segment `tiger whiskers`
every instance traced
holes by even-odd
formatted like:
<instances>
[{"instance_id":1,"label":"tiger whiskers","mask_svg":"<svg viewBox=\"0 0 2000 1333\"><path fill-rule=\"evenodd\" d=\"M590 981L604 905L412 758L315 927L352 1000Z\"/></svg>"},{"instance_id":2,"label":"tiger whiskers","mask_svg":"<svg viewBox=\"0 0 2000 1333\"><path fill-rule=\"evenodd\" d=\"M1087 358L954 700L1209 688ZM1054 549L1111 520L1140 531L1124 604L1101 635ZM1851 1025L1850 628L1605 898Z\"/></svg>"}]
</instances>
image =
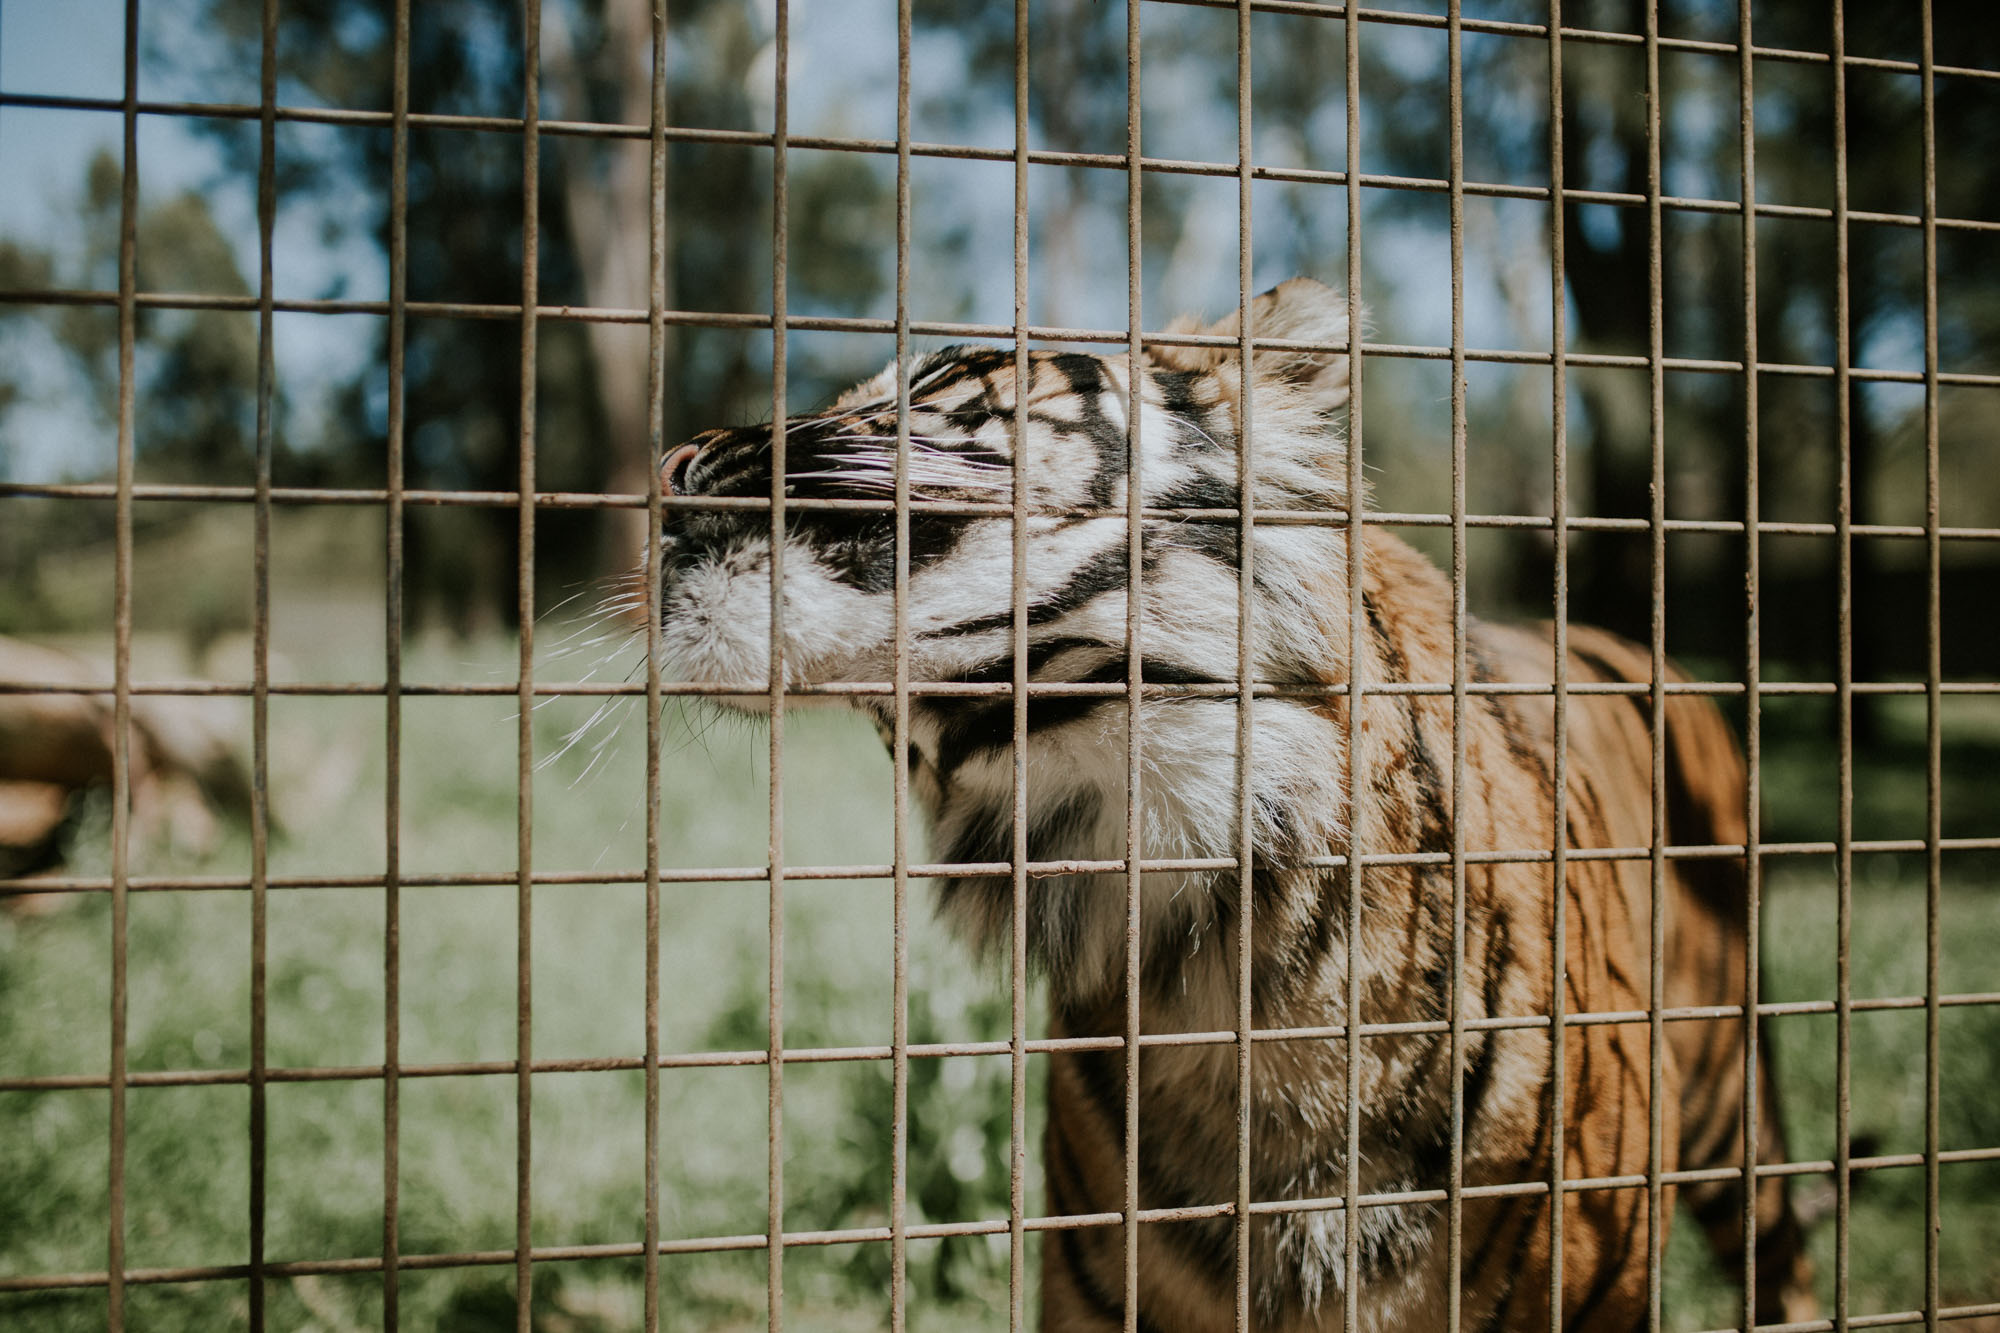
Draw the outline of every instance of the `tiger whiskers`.
<instances>
[{"instance_id":1,"label":"tiger whiskers","mask_svg":"<svg viewBox=\"0 0 2000 1333\"><path fill-rule=\"evenodd\" d=\"M962 452L963 441L914 434L909 437L907 476L911 487L982 491L1003 495L1012 494L1014 469L1011 461L996 456L990 460ZM842 467L805 470L788 474L788 480L828 482L888 493L893 493L898 455L896 435L844 434L836 437L841 445L891 446L850 450L841 455ZM957 444L962 448L942 448L945 443Z\"/></svg>"}]
</instances>

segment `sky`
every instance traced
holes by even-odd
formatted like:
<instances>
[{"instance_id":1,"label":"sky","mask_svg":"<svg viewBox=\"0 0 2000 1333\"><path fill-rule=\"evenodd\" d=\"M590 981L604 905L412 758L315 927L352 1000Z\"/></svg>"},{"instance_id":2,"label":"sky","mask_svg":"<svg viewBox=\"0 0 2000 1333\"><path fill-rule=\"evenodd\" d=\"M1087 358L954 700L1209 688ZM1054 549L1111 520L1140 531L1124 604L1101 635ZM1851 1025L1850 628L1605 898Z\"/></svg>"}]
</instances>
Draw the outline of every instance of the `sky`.
<instances>
[{"instance_id":1,"label":"sky","mask_svg":"<svg viewBox=\"0 0 2000 1333\"><path fill-rule=\"evenodd\" d=\"M799 133L894 136L894 64L873 58L895 44L893 6L801 5L791 21L794 46L824 58L795 65L790 112ZM0 106L0 240L60 247L72 203L81 195L88 164L100 150L119 155L123 122L118 112ZM0 0L0 92L114 100L123 97L123 0ZM8 448L0 449L0 476L10 480L53 479L96 472L110 460L113 446L76 406L76 385L67 383L59 355L16 338L7 351L30 370L36 399L13 408ZM140 118L141 206L190 190L201 191L236 251L239 270L253 276L259 267L256 205L250 184L226 176L215 147L182 118L153 116ZM321 235L318 199L281 211L274 239L274 285L281 295L317 295L337 287L348 297L379 300L387 294L386 256L364 235L330 247ZM333 319L278 319L273 354L295 429L309 436L318 401L366 365L372 347ZM141 98L212 100L254 95L254 83L222 94L174 86L142 61ZM148 37L186 20L187 0L152 0L141 9ZM756 99L768 117L770 62L762 61L752 71L765 82ZM950 60L935 58L920 63L929 75L949 79ZM1011 125L986 126L986 138L1010 143ZM1009 307L1004 269L995 296L1000 309ZM288 127L288 132L311 133L315 127Z\"/></svg>"},{"instance_id":2,"label":"sky","mask_svg":"<svg viewBox=\"0 0 2000 1333\"><path fill-rule=\"evenodd\" d=\"M60 247L70 207L81 194L89 161L99 152L121 153L122 119L118 112L0 106L0 183L0 239ZM115 100L123 96L123 0L0 0L0 90L11 93ZM254 184L228 178L214 145L179 117L142 116L139 123L141 208L193 189L207 195L215 219L235 248L238 270L254 280L259 250ZM14 410L7 450L0 450L0 469L10 481L90 474L108 462L114 448L77 408L73 387L63 384L57 358L42 349L17 347L15 355L29 359L42 394ZM316 295L337 284L359 300L386 294L386 262L378 246L361 236L328 247L310 207L281 210L274 239L275 288L282 294ZM371 348L335 321L280 318L274 326L274 363L287 392L296 429L310 434L329 392L367 364ZM149 99L228 100L174 86L141 63L140 96ZM186 0L153 0L141 9L147 35L186 18Z\"/></svg>"},{"instance_id":3,"label":"sky","mask_svg":"<svg viewBox=\"0 0 2000 1333\"><path fill-rule=\"evenodd\" d=\"M895 126L895 6L887 0L794 3L790 111L793 133L893 137ZM116 113L0 106L0 238L59 244L66 214L94 152L118 149L122 123ZM123 0L0 0L0 91L114 99L122 93ZM970 309L951 315L1004 325L1012 315L1011 169L1006 165L921 162L917 171L949 184L918 226L967 229ZM1157 327L1182 310L1220 316L1236 298L1236 183L1225 177L1186 192L1180 243L1148 263L1147 324ZM256 274L258 247L253 182L225 175L214 145L179 117L141 118L141 199L158 202L184 190L200 190L235 247L241 272ZM1377 336L1386 341L1442 344L1449 339L1449 273L1441 228L1405 226L1366 231L1373 268L1393 276L1394 290L1370 292ZM1205 83L1228 52L1191 45L1145 66L1147 153L1228 161L1236 148L1233 120L1215 117ZM386 295L387 265L379 244L361 228L330 244L322 233L321 196L282 209L275 239L276 288L281 295L341 294L364 299ZM83 428L53 351L27 349L16 358L41 356L39 400L13 412L12 453L0 448L0 469L16 480L88 474L111 458L101 430ZM278 320L274 351L293 442L307 443L327 392L365 368L375 348L341 320L299 316ZM946 95L969 84L962 47L946 30L920 28L913 66L916 137L1012 147L1012 107L996 102L947 128L920 123L927 94ZM1087 218L1086 249L1116 257L1030 317L1035 321L1120 327L1125 317L1123 209L1100 209ZM1490 283L1466 283L1466 337L1473 346L1537 345L1547 328L1524 328ZM1306 130L1310 145L1260 126L1259 153L1285 161L1336 154L1344 124L1334 115ZM1442 54L1435 34L1388 26L1371 29L1367 38L1384 57L1419 72ZM254 68L236 88L177 87L171 69L141 69L141 97L223 100L254 97ZM185 22L197 0L147 0L142 18L154 38ZM1149 33L1214 20L1209 12L1165 5L1145 12ZM1293 275L1276 245L1261 247L1254 285L1264 287ZM752 64L748 90L761 118L770 115L768 59ZM1319 277L1338 282L1343 257L1332 253ZM1259 230L1280 224L1279 209L1261 210ZM318 127L285 126L283 135L319 133ZM1340 206L1337 191L1322 190L1329 206Z\"/></svg>"}]
</instances>

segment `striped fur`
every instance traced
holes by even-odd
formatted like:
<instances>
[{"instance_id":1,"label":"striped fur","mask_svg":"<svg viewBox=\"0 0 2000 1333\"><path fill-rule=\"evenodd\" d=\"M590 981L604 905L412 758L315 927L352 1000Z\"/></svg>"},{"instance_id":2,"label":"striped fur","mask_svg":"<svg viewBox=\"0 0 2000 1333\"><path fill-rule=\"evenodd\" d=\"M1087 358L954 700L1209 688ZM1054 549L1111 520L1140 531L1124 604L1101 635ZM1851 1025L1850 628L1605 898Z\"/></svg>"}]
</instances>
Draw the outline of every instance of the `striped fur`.
<instances>
[{"instance_id":1,"label":"striped fur","mask_svg":"<svg viewBox=\"0 0 2000 1333\"><path fill-rule=\"evenodd\" d=\"M1470 695L1455 744L1452 699L1437 694L1363 693L1358 801L1348 808L1347 700L1339 695L1263 697L1252 708L1252 1002L1258 1028L1343 1024L1348 960L1345 871L1304 864L1349 849L1434 856L1365 870L1357 961L1363 1022L1425 1024L1448 1018L1455 989L1466 1020L1546 1014L1558 975L1569 1012L1640 1011L1649 1005L1650 866L1645 859L1571 859L1564 887L1568 948L1559 973L1551 956L1552 876L1547 863L1474 861L1464 868L1464 971L1452 970L1453 875L1435 853L1547 849L1554 834L1553 702L1533 695ZM1144 506L1157 510L1234 508L1241 371L1232 349L1155 348L1134 375L1126 358L1036 352L1021 386L1010 350L958 347L911 366L908 660L913 680L1011 680L1011 521L935 513L937 501L1013 501L1016 402L1026 413L1030 677L1041 682L1123 682L1128 675L1126 522L1068 512L1127 505L1127 390L1137 387ZM1669 1023L1660 1089L1650 1088L1647 1025L1603 1022L1566 1030L1564 1105L1553 1107L1547 1027L1472 1029L1461 1050L1466 1185L1546 1180L1558 1124L1568 1178L1643 1175L1656 1096L1665 1139L1659 1169L1741 1164L1741 1023ZM1451 681L1453 592L1434 567L1381 528L1366 533L1361 607L1348 607L1347 534L1336 524L1256 527L1250 633L1257 679L1296 686ZM884 680L893 671L895 528L888 514L814 511L789 517L782 615L788 681ZM769 672L769 521L756 512L679 514L666 525L661 646L683 676L756 685ZM1124 698L1041 695L1028 707L1029 852L1034 859L1122 859L1129 797ZM1227 683L1237 675L1238 534L1234 522L1147 519L1140 601L1142 673L1153 684ZM1236 1196L1236 1056L1232 1045L1148 1046L1140 1061L1139 1198L1148 1209L1224 1202ZM942 862L1004 862L1012 851L1012 702L1004 697L929 696L912 700L908 760ZM1182 694L1143 705L1138 803L1148 858L1228 858L1235 850L1237 701ZM1233 872L1159 872L1142 881L1140 1007L1145 1032L1202 1032L1234 1027L1239 883ZM1250 1189L1257 1200L1325 1199L1346 1189L1345 1041L1259 1042L1252 1057ZM1441 1189L1450 1168L1453 1054L1446 1036L1420 1028L1362 1042L1359 1188L1371 1194ZM1345 357L1274 349L1253 359L1255 504L1266 509L1343 510ZM1048 981L1055 1034L1116 1035L1124 1031L1125 884L1119 874L1041 877L1029 883L1030 949ZM1647 847L1651 841L1652 708L1644 695L1587 695L1570 701L1565 842L1574 849ZM1051 1213L1116 1212L1125 1196L1124 1063L1116 1051L1052 1056L1045 1169ZM1459 1268L1465 1328L1548 1328L1549 1201L1527 1192L1465 1201ZM1648 1241L1645 1191L1622 1187L1565 1196L1561 1293L1566 1328L1623 1331L1644 1315ZM1745 963L1740 860L1668 862L1664 986L1669 1005L1737 1003ZM1442 1328L1451 1255L1443 1204L1421 1199L1363 1209L1358 1240L1361 1321L1373 1330ZM893 367L819 413L786 423L789 494L874 499L893 492L897 423ZM1259 1215L1252 1224L1250 1290L1258 1329L1329 1329L1341 1325L1345 1214L1323 1209ZM1139 1234L1138 1326L1162 1331L1230 1328L1237 1284L1231 1220L1148 1225ZM1706 700L1678 695L1666 707L1667 843L1741 842L1742 769L1722 718ZM1120 1328L1127 1298L1119 1227L1054 1230L1044 1238L1043 1323L1049 1330ZM1810 1317L1810 1276L1780 1177L1759 1189L1759 1318ZM712 432L673 484L684 494L768 496L770 428ZM1257 299L1259 336L1344 342L1344 298L1298 279ZM1553 673L1549 635L1472 623L1465 652L1472 680L1547 682ZM938 907L978 946L1003 949L1012 912L1008 879L966 876L939 884ZM1569 635L1571 680L1648 681L1651 661L1626 643L1580 627ZM1740 1268L1741 1194L1722 1181L1689 1191L1711 1243ZM1767 1064L1759 1073L1763 1159L1784 1154ZM1462 752L1464 808L1453 808L1451 769ZM865 696L860 702L889 731L889 702ZM1349 613L1360 618L1361 659L1349 660Z\"/></svg>"}]
</instances>

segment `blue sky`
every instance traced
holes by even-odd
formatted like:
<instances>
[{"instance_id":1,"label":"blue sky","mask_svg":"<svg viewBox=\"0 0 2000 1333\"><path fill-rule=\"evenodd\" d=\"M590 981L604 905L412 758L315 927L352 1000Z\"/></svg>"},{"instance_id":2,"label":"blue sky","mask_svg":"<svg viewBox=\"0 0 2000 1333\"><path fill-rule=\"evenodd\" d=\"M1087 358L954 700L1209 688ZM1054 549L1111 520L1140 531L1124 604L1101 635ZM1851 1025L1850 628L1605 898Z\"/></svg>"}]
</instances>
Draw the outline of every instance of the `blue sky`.
<instances>
[{"instance_id":1,"label":"blue sky","mask_svg":"<svg viewBox=\"0 0 2000 1333\"><path fill-rule=\"evenodd\" d=\"M888 0L810 0L792 5L792 132L889 138L894 134L895 6ZM122 0L0 0L0 87L9 92L116 98L122 94ZM0 238L60 244L66 212L94 152L119 149L118 114L3 107L0 121ZM920 248L928 228L963 227L971 237L954 284L970 291L965 312L917 311L1005 324L1011 317L1011 169L1004 164L942 164L928 160L918 164L919 189L930 189L917 220ZM1170 253L1150 253L1146 321L1155 328L1183 309L1218 316L1237 294L1235 181L1215 178L1187 191L1181 206L1182 235ZM1442 344L1449 336L1449 282L1442 226L1408 225L1369 228L1365 241L1383 288L1368 293L1378 338ZM256 273L257 241L252 182L224 176L214 146L177 117L141 119L141 196L155 202L187 189L204 191L247 276ZM1234 156L1234 120L1216 116L1206 87L1228 50L1184 41L1148 59L1145 84L1147 152L1228 160ZM319 295L337 286L348 296L377 299L386 292L386 261L364 229L331 246L321 233L323 198L303 200L281 212L276 237L276 286L281 295ZM292 441L310 443L316 401L365 367L374 345L345 319L280 317L275 348ZM20 479L92 472L111 457L102 429L85 429L57 377L59 357L45 348L41 400L13 413L0 467ZM964 107L964 49L946 29L920 28L914 69L918 136L1011 147L1012 105ZM1084 218L1083 252L1108 256L1044 308L1030 310L1035 321L1121 327L1125 318L1123 209L1096 209ZM1467 281L1467 338L1475 346L1534 346L1547 338L1545 301L1527 328L1489 282ZM1337 164L1342 117L1317 117L1306 142L1260 125L1259 154L1276 160ZM1260 201L1258 287L1290 277L1293 264L1324 261L1315 276L1339 279L1341 254L1290 258L1294 245L1265 242L1265 228L1283 228L1282 210ZM1384 57L1418 75L1442 58L1435 34L1382 26L1366 38ZM178 86L169 70L142 71L142 96L204 100L254 99L256 70L224 89ZM196 0L147 0L143 20L155 35L186 23ZM1150 35L1199 24L1211 15L1168 5L1145 11ZM1540 238L1517 234L1523 213L1488 231L1500 251L1532 257ZM947 127L921 123L926 96L957 94L960 118ZM753 105L768 117L770 65L759 60L748 77ZM283 138L331 131L287 124ZM1325 206L1345 212L1337 191L1320 190ZM1469 273L1483 261L1469 251Z\"/></svg>"}]
</instances>

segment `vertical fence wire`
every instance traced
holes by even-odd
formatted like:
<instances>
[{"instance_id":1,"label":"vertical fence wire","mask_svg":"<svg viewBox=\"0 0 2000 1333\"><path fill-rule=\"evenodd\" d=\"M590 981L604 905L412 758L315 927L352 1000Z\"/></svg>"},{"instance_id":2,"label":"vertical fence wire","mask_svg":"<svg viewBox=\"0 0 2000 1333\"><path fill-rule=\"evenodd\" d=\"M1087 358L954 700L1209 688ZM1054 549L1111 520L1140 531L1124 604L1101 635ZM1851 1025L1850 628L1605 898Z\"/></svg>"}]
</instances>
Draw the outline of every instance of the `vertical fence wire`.
<instances>
[{"instance_id":1,"label":"vertical fence wire","mask_svg":"<svg viewBox=\"0 0 2000 1333\"><path fill-rule=\"evenodd\" d=\"M902 1333L907 1321L909 1000L908 989L909 796L911 729L910 661L911 477L910 273L912 240L911 179L911 72L912 0L898 0L897 32L896 137L895 336L896 452L893 483L894 531L892 730L893 792L893 952L890 1324L893 1333Z\"/></svg>"},{"instance_id":2,"label":"vertical fence wire","mask_svg":"<svg viewBox=\"0 0 2000 1333\"><path fill-rule=\"evenodd\" d=\"M1008 1260L1009 1272L1008 1322L1010 1333L1019 1333L1026 1325L1027 1252L1026 1246L1028 939L1028 754L1029 502L1031 475L1028 453L1029 321L1029 0L1015 0L1013 64L1014 126L1013 187L1013 342L1015 385L1011 425L1013 450L1010 573L1011 729L1011 797L1009 983L1009 1160Z\"/></svg>"},{"instance_id":3,"label":"vertical fence wire","mask_svg":"<svg viewBox=\"0 0 2000 1333\"><path fill-rule=\"evenodd\" d=\"M1365 626L1367 622L1364 514L1366 503L1363 457L1363 305L1359 6L1349 4L1344 17L1342 90L1345 116L1343 151L1346 214L1345 291L1349 394L1346 417L1345 502L1348 679L1347 734L1348 757L1344 793L1349 814L1344 965L1345 1085L1343 1092L1342 1329L1360 1329L1360 1076L1362 1067L1360 953L1364 876L1362 860L1369 831L1361 775L1367 771L1367 733L1362 724Z\"/></svg>"},{"instance_id":4,"label":"vertical fence wire","mask_svg":"<svg viewBox=\"0 0 2000 1333\"><path fill-rule=\"evenodd\" d=\"M1567 1013L1568 689L1568 572L1567 299L1565 279L1564 138L1561 0L1548 0L1548 155L1550 176L1551 368L1551 513L1553 542L1552 657L1550 948L1548 1141L1549 1333L1563 1333L1564 1193L1568 1083L1565 1018Z\"/></svg>"},{"instance_id":5,"label":"vertical fence wire","mask_svg":"<svg viewBox=\"0 0 2000 1333\"><path fill-rule=\"evenodd\" d=\"M1141 1060L1140 969L1143 836L1142 797L1143 723L1141 633L1144 595L1143 456L1141 429L1145 369L1141 342L1143 272L1141 159L1143 126L1141 0L1126 0L1126 99L1127 389L1125 397L1126 501L1126 710L1123 973L1122 1137L1125 1148L1122 1181L1121 1319L1125 1333L1138 1333L1140 1326L1139 1271L1140 1130L1139 1113Z\"/></svg>"},{"instance_id":6,"label":"vertical fence wire","mask_svg":"<svg viewBox=\"0 0 2000 1333\"><path fill-rule=\"evenodd\" d=\"M1741 216L1744 394L1744 465L1745 709L1743 734L1746 780L1744 803L1745 954L1743 967L1742 1066L1743 1070L1741 1212L1742 1284L1738 1326L1747 1332L1756 1326L1758 1176L1761 1100L1761 1024L1757 1013L1761 990L1761 707L1761 541L1757 524L1761 515L1759 337L1758 330L1755 103L1752 0L1738 0L1739 184ZM1845 259L1837 276L1844 293Z\"/></svg>"},{"instance_id":7,"label":"vertical fence wire","mask_svg":"<svg viewBox=\"0 0 2000 1333\"><path fill-rule=\"evenodd\" d=\"M1852 1048L1852 982L1851 967L1853 799L1853 547L1854 461L1852 445L1853 382L1851 377L1849 180L1846 135L1846 56L1843 0L1831 0L1830 40L1833 104L1835 295L1834 330L1835 344L1836 456L1835 471L1836 644L1835 717L1837 750L1836 875L1836 1092L1833 1155L1835 1200L1833 1323L1835 1333L1847 1333L1850 1274L1850 1172Z\"/></svg>"},{"instance_id":8,"label":"vertical fence wire","mask_svg":"<svg viewBox=\"0 0 2000 1333\"><path fill-rule=\"evenodd\" d=\"M408 223L409 54L411 0L395 0L391 52L391 195L389 217L388 397L386 423L384 737L384 973L382 1303L384 1330L395 1333L400 1321L400 1193L401 825L404 549Z\"/></svg>"},{"instance_id":9,"label":"vertical fence wire","mask_svg":"<svg viewBox=\"0 0 2000 1333\"><path fill-rule=\"evenodd\" d=\"M785 879L784 804L786 655L783 618L786 532L788 242L789 0L775 0L772 190L772 357L769 543L768 816L767 1167L767 1319L773 1333L782 1325L784 1306L783 1261L784 1171Z\"/></svg>"},{"instance_id":10,"label":"vertical fence wire","mask_svg":"<svg viewBox=\"0 0 2000 1333\"><path fill-rule=\"evenodd\" d=\"M1254 814L1253 757L1255 656L1253 650L1255 455L1252 227L1253 182L1251 2L1237 0L1236 25L1239 328L1237 352L1240 383L1237 450L1239 522L1237 608L1236 864L1237 906L1235 1042L1237 1103L1234 1223L1236 1293L1235 1328L1242 1333L1251 1329L1253 1048Z\"/></svg>"},{"instance_id":11,"label":"vertical fence wire","mask_svg":"<svg viewBox=\"0 0 2000 1333\"><path fill-rule=\"evenodd\" d=\"M1647 1326L1651 1331L1662 1328L1662 1264L1667 1205L1662 1176L1665 1166L1665 1118L1664 937L1667 888L1665 855L1666 786L1665 595L1666 591L1664 381L1664 286L1662 188L1662 137L1659 0L1646 0L1644 36L1647 174L1646 189L1648 261L1648 343L1650 491L1648 526L1650 541L1650 697L1651 804L1649 849L1650 891L1648 1013L1648 1147L1646 1163Z\"/></svg>"},{"instance_id":12,"label":"vertical fence wire","mask_svg":"<svg viewBox=\"0 0 2000 1333\"><path fill-rule=\"evenodd\" d=\"M516 1136L515 1269L517 1333L532 1333L532 1062L534 670L536 440L539 274L540 0L527 0L524 15L521 258L521 285L517 561L518 673L517 677Z\"/></svg>"},{"instance_id":13,"label":"vertical fence wire","mask_svg":"<svg viewBox=\"0 0 2000 1333\"><path fill-rule=\"evenodd\" d=\"M1744 489L1746 624L1745 669L1745 944L1743 1018L1743 1099L1742 1222L1743 1281L1739 1325L1747 1331L1756 1325L1759 1117L1761 1108L1759 999L1760 995L1761 792L1761 555L1758 522L1761 514L1759 409L1756 200L1752 12L1750 0L1739 0L1739 135L1744 321L1745 466ZM1845 261L1839 271L1844 291Z\"/></svg>"},{"instance_id":14,"label":"vertical fence wire","mask_svg":"<svg viewBox=\"0 0 2000 1333\"><path fill-rule=\"evenodd\" d=\"M1940 1306L1940 983L1942 868L1941 551L1940 530L1940 362L1937 257L1937 183L1933 6L1930 0L1921 0L1920 78L1921 82L1924 304L1924 404L1926 596L1926 765L1925 1142L1925 1279L1924 1318L1927 1333L1936 1333Z\"/></svg>"},{"instance_id":15,"label":"vertical fence wire","mask_svg":"<svg viewBox=\"0 0 2000 1333\"><path fill-rule=\"evenodd\" d=\"M1467 429L1464 263L1464 119L1461 13L1460 0L1449 0L1447 7L1447 104L1449 125L1450 427L1451 431L1450 502L1452 622L1450 841L1451 912L1449 1023L1449 1134L1446 1188L1447 1240L1445 1328L1458 1333L1461 1321L1463 1241L1466 1036L1465 989L1468 886L1465 843L1466 743L1465 728L1468 680Z\"/></svg>"},{"instance_id":16,"label":"vertical fence wire","mask_svg":"<svg viewBox=\"0 0 2000 1333\"><path fill-rule=\"evenodd\" d=\"M268 863L269 831L270 541L273 430L273 233L276 209L276 152L275 135L277 0L263 0L261 19L258 199L259 260L255 402L255 494L253 514L252 703L250 1018L249 1088L248 1319L251 1330L262 1330L265 1320L265 1226L267 1197L268 1101L266 1081L267 1043Z\"/></svg>"},{"instance_id":17,"label":"vertical fence wire","mask_svg":"<svg viewBox=\"0 0 2000 1333\"><path fill-rule=\"evenodd\" d=\"M666 129L669 112L667 66L667 8L665 0L655 0L650 13L648 180L647 415L648 452L644 578L645 645L644 914L645 919L643 1097L644 1244L642 1314L645 1333L657 1333L663 1320L660 1305L660 1100L661 860L662 674L660 647L664 553L662 464L666 454L665 411L666 370L667 232L666 192L668 164ZM771 1243L771 1254L782 1248Z\"/></svg>"},{"instance_id":18,"label":"vertical fence wire","mask_svg":"<svg viewBox=\"0 0 2000 1333\"><path fill-rule=\"evenodd\" d=\"M137 140L140 0L126 0L124 15L121 187L119 211L118 380L114 557L114 654L113 783L111 843L111 958L107 1255L107 1324L114 1333L125 1326L126 1174L130 813L132 790L132 589L136 376L138 165Z\"/></svg>"}]
</instances>

